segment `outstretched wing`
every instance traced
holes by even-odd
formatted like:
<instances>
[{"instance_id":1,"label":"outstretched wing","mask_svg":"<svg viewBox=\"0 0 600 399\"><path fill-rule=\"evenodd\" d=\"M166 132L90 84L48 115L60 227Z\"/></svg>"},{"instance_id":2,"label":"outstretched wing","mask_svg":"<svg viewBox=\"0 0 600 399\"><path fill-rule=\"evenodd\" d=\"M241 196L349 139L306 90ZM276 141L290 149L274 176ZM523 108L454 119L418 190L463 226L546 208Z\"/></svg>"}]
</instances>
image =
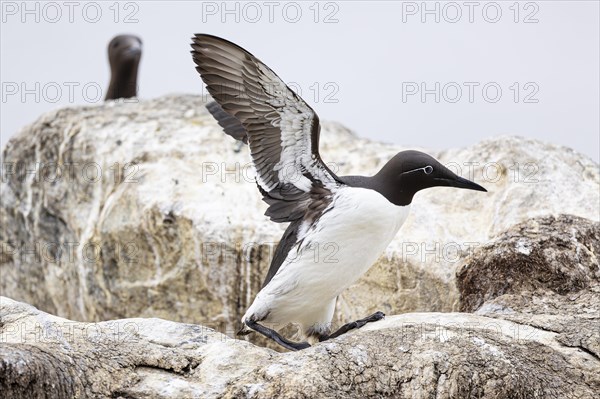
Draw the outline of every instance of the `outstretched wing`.
<instances>
[{"instance_id":1,"label":"outstretched wing","mask_svg":"<svg viewBox=\"0 0 600 399\"><path fill-rule=\"evenodd\" d=\"M317 114L279 78L269 67L240 47L226 40L209 35L198 34L193 38L192 53L196 68L210 93L220 107L210 110L227 133L240 140L247 140L257 173L257 183L264 199L269 205L266 215L278 223L301 219L311 200L311 191L318 186L320 193L324 187L329 194L340 184L339 179L322 161L318 151L320 127ZM236 126L235 121L220 113L221 111L238 120L241 125Z\"/></svg>"}]
</instances>

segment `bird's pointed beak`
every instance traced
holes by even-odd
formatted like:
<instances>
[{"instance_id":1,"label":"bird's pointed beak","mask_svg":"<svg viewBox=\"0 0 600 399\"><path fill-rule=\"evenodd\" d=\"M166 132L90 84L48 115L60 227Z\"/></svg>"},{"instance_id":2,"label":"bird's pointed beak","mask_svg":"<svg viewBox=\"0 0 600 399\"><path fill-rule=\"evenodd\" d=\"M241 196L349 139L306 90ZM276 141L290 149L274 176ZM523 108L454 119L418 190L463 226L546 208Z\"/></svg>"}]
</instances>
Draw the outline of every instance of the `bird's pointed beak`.
<instances>
[{"instance_id":1,"label":"bird's pointed beak","mask_svg":"<svg viewBox=\"0 0 600 399\"><path fill-rule=\"evenodd\" d=\"M125 51L125 54L130 55L136 56L141 54L142 50L142 46L141 45L136 43L137 44L130 45L132 46Z\"/></svg>"},{"instance_id":2,"label":"bird's pointed beak","mask_svg":"<svg viewBox=\"0 0 600 399\"><path fill-rule=\"evenodd\" d=\"M485 188L469 180L459 176L455 176L448 178L437 178L436 180L443 182L443 185L453 187L466 189L487 192Z\"/></svg>"}]
</instances>

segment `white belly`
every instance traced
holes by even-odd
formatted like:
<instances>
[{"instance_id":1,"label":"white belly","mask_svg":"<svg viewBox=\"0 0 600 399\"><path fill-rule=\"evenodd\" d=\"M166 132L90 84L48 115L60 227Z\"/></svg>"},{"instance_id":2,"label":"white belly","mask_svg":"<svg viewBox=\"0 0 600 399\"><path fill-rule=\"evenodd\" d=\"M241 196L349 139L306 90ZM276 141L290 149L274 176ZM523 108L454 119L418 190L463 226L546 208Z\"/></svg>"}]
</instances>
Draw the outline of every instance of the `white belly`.
<instances>
[{"instance_id":1,"label":"white belly","mask_svg":"<svg viewBox=\"0 0 600 399\"><path fill-rule=\"evenodd\" d=\"M275 276L259 293L244 317L255 315L259 317L268 313L267 322L286 324L290 322L297 322L307 327L315 323L329 323L333 314L332 303L338 295L368 270L386 248L408 216L409 206L395 206L374 190L349 187L342 187L334 196L330 210L324 213L313 228L306 232L301 245L293 248Z\"/></svg>"}]
</instances>

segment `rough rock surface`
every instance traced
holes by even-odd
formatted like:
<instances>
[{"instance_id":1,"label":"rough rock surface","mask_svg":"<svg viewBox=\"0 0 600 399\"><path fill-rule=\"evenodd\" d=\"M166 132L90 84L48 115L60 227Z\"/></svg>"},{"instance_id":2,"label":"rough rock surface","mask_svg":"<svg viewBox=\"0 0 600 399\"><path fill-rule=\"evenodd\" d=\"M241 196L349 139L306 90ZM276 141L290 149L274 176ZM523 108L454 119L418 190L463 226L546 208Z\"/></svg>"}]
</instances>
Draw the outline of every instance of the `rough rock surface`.
<instances>
[{"instance_id":1,"label":"rough rock surface","mask_svg":"<svg viewBox=\"0 0 600 399\"><path fill-rule=\"evenodd\" d=\"M600 360L600 223L568 215L535 218L512 227L475 251L458 273L457 277L461 310L531 326L558 334L556 338L562 345L581 348Z\"/></svg>"},{"instance_id":2,"label":"rough rock surface","mask_svg":"<svg viewBox=\"0 0 600 399\"><path fill-rule=\"evenodd\" d=\"M466 149L430 153L450 166L462 165L462 174L488 187L488 194L441 188L417 194L409 220L377 264L338 300L337 323L381 309L387 313L461 310L475 313L410 313L392 317L300 352L282 353L231 338L239 318L258 290L283 227L267 221L248 166L248 154L225 136L203 109L200 97L178 96L137 103L108 103L99 107L67 108L43 116L9 142L3 153L0 258L0 398L89 397L140 398L269 398L273 397L372 398L595 398L600 390L600 181L598 165L571 150L535 141L508 137L488 140ZM322 158L343 161L330 166L340 174L372 173L401 148L356 138L340 125L324 124ZM89 321L124 319L91 323L57 317L3 296L8 296L70 319ZM317 256L336 256L323 247ZM469 161L479 163L468 173Z\"/></svg>"},{"instance_id":3,"label":"rough rock surface","mask_svg":"<svg viewBox=\"0 0 600 399\"><path fill-rule=\"evenodd\" d=\"M562 343L560 334L518 322L472 314L450 313L417 313L390 317L334 340L316 345L300 352L280 353L239 340L232 340L209 328L157 319L129 319L95 323L73 322L44 313L28 305L0 296L0 396L11 399L101 397L128 398L340 398L461 398L470 397L503 399L526 398L594 398L600 389L600 359L592 353ZM596 300L596 312L600 311Z\"/></svg>"},{"instance_id":4,"label":"rough rock surface","mask_svg":"<svg viewBox=\"0 0 600 399\"><path fill-rule=\"evenodd\" d=\"M238 321L260 287L276 242L285 227L270 222L262 215L265 209L252 180L248 153L225 135L204 109L200 96L174 96L136 103L108 103L100 106L67 108L48 113L13 137L4 149L1 216L0 293L69 319L91 321L130 317L157 317L210 326L229 334L236 330ZM485 140L468 148L429 152L456 171L488 188L489 193L439 188L417 194L409 218L388 250L366 275L338 299L336 323L360 317L379 309L389 314L411 311L449 311L458 309L459 292L456 286L456 270L474 249L518 222L537 216L565 213L598 221L600 176L597 163L569 149L523 138L504 137ZM372 174L402 147L359 139L338 124L323 123L321 154L339 174ZM334 256L334 246L320 249L318 256Z\"/></svg>"},{"instance_id":5,"label":"rough rock surface","mask_svg":"<svg viewBox=\"0 0 600 399\"><path fill-rule=\"evenodd\" d=\"M460 294L460 311L471 312L478 310L483 303L502 295L525 291L540 291L539 296L556 294L563 295L573 294L596 285L600 285L600 223L569 215L561 215L557 217L551 216L532 219L512 227L481 247L476 249L472 257L468 258L457 274L457 284Z\"/></svg>"}]
</instances>

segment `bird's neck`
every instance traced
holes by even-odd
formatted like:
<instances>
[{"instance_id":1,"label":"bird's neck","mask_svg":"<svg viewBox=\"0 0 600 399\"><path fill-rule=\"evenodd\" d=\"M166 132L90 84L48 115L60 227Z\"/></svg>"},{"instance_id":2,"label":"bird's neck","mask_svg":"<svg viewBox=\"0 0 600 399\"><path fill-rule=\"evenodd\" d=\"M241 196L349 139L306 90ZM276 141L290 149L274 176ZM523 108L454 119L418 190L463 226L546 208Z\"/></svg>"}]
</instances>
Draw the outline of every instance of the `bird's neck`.
<instances>
[{"instance_id":1,"label":"bird's neck","mask_svg":"<svg viewBox=\"0 0 600 399\"><path fill-rule=\"evenodd\" d=\"M137 96L137 79L138 67L136 63L135 65L122 66L113 68L111 71L111 79L107 93L106 100L122 98L129 98Z\"/></svg>"},{"instance_id":2,"label":"bird's neck","mask_svg":"<svg viewBox=\"0 0 600 399\"><path fill-rule=\"evenodd\" d=\"M346 176L340 177L343 183L351 187L363 188L375 190L393 204L399 206L405 206L411 203L414 193L403 192L401 187L397 184L392 183L394 179L386 179L384 170L379 172L379 173L373 176Z\"/></svg>"}]
</instances>

